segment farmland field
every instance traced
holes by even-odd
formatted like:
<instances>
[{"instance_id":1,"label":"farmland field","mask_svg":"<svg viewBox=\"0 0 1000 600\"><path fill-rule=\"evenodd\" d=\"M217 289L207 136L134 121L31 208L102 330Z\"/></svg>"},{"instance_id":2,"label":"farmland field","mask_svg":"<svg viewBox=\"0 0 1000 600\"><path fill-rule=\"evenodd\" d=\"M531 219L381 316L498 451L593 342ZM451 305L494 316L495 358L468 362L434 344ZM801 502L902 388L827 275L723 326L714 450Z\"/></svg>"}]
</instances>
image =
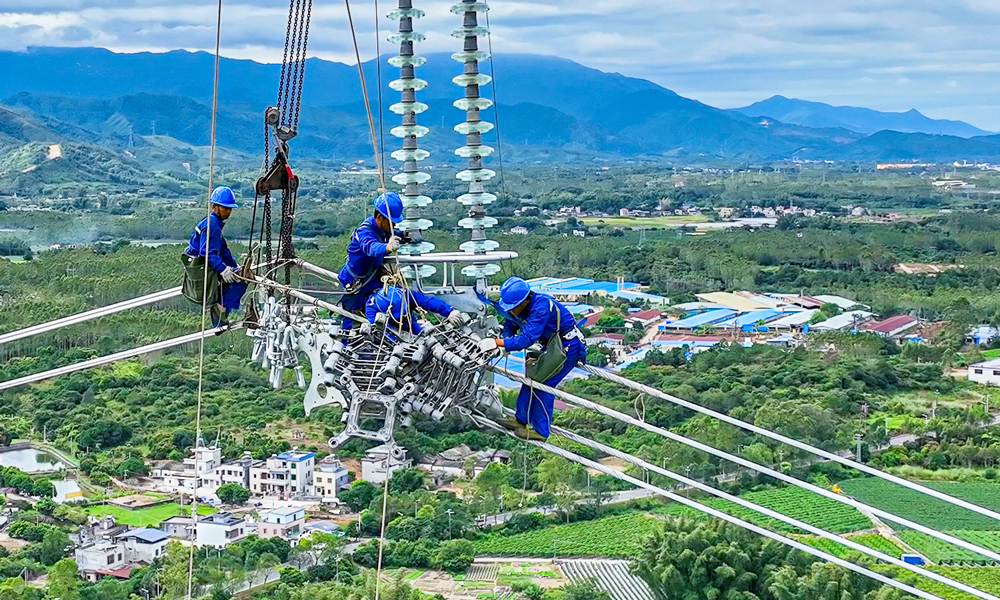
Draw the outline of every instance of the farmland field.
<instances>
[{"instance_id":1,"label":"farmland field","mask_svg":"<svg viewBox=\"0 0 1000 600\"><path fill-rule=\"evenodd\" d=\"M554 526L543 529L510 536L491 534L475 542L477 556L514 556L535 557L558 556L603 556L621 558L631 558L638 554L642 540L661 528L659 519L643 513L633 513L590 521Z\"/></svg>"},{"instance_id":2,"label":"farmland field","mask_svg":"<svg viewBox=\"0 0 1000 600\"><path fill-rule=\"evenodd\" d=\"M796 538L814 547L834 556L853 560L860 559L864 555L860 552L844 546L833 541L811 535L803 535ZM894 542L877 534L862 534L853 536L848 536L851 541L899 559L904 550Z\"/></svg>"},{"instance_id":3,"label":"farmland field","mask_svg":"<svg viewBox=\"0 0 1000 600\"><path fill-rule=\"evenodd\" d=\"M974 552L953 546L922 533L910 530L904 530L899 533L899 537L918 552L933 562L941 564L960 563L983 564L996 564L993 560ZM975 531L948 531L951 535L968 541L989 550L1000 551L1000 531Z\"/></svg>"},{"instance_id":4,"label":"farmland field","mask_svg":"<svg viewBox=\"0 0 1000 600\"><path fill-rule=\"evenodd\" d=\"M931 570L955 580L971 585L981 590L994 594L1000 594L1000 567L931 567ZM918 579L917 587L947 600L976 600L974 596L953 589L937 582L922 577Z\"/></svg>"},{"instance_id":5,"label":"farmland field","mask_svg":"<svg viewBox=\"0 0 1000 600\"><path fill-rule=\"evenodd\" d=\"M839 534L868 529L872 527L871 521L859 512L849 506L818 496L800 488L786 487L745 494L742 498L820 528ZM703 503L748 521L779 531L796 531L791 526L751 510L718 498L704 499ZM694 511L680 505L671 504L657 512L664 514L678 514Z\"/></svg>"},{"instance_id":6,"label":"farmland field","mask_svg":"<svg viewBox=\"0 0 1000 600\"><path fill-rule=\"evenodd\" d=\"M1000 522L880 479L874 478L861 478L843 482L839 485L845 492L860 501L924 525L940 530L1000 530ZM926 482L926 486L993 510L1000 510L1000 484L984 482Z\"/></svg>"},{"instance_id":7,"label":"farmland field","mask_svg":"<svg viewBox=\"0 0 1000 600\"><path fill-rule=\"evenodd\" d=\"M563 563L561 567L568 579L573 582L584 582L593 581L597 588L607 591L614 600L653 600L653 595L647 584L641 579L631 573L627 562L618 560L611 561L605 560L576 560Z\"/></svg>"}]
</instances>

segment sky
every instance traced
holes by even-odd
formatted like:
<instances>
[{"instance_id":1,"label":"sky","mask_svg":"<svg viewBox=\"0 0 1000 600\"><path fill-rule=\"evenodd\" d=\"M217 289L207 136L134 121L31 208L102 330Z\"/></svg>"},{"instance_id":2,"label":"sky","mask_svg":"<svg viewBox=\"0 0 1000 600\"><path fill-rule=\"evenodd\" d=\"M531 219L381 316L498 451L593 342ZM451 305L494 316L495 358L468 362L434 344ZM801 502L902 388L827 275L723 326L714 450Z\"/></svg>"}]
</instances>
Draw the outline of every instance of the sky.
<instances>
[{"instance_id":1,"label":"sky","mask_svg":"<svg viewBox=\"0 0 1000 600\"><path fill-rule=\"evenodd\" d=\"M743 106L776 94L839 105L863 106L880 110L904 111L914 107L931 117L964 120L987 130L1000 131L1000 0L712 0L499 0L490 2L493 52L550 54L568 58L594 68L649 79L680 94L722 108ZM16 50L31 46L97 46L123 52L214 49L217 2L196 0L0 0L0 49ZM222 51L225 56L280 63L289 4L284 0L225 0L223 8ZM315 1L309 45L310 55L348 63L355 63L343 1ZM414 0L414 5L428 12L415 26L427 35L417 52L457 51L461 43L449 34L461 19L448 11L453 2ZM374 2L353 1L352 10L363 60L376 56ZM384 16L396 4L383 0L378 9L382 53L393 52L385 38L396 26Z\"/></svg>"}]
</instances>

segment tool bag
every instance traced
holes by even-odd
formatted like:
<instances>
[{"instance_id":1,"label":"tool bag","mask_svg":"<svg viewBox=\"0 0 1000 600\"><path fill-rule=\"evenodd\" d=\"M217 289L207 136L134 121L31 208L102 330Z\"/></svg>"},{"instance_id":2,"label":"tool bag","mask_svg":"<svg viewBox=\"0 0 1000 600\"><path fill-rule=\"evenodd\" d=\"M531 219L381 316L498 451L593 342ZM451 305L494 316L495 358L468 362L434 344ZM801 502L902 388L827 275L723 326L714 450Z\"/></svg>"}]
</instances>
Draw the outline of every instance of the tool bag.
<instances>
[{"instance_id":1,"label":"tool bag","mask_svg":"<svg viewBox=\"0 0 1000 600\"><path fill-rule=\"evenodd\" d=\"M563 342L561 334L561 313L549 299L550 309L556 309L557 323L556 328L553 334L546 343L543 351L527 351L525 358L525 373L528 378L540 383L544 383L561 370L566 361L567 357L563 347Z\"/></svg>"},{"instance_id":2,"label":"tool bag","mask_svg":"<svg viewBox=\"0 0 1000 600\"><path fill-rule=\"evenodd\" d=\"M182 295L191 302L201 305L205 304L205 297L202 293L207 293L207 297L212 300L209 304L216 303L220 293L220 278L214 269L208 268L207 273L208 278L206 287L206 267L205 256L192 257L182 252L181 260L184 270L184 276L182 286Z\"/></svg>"}]
</instances>

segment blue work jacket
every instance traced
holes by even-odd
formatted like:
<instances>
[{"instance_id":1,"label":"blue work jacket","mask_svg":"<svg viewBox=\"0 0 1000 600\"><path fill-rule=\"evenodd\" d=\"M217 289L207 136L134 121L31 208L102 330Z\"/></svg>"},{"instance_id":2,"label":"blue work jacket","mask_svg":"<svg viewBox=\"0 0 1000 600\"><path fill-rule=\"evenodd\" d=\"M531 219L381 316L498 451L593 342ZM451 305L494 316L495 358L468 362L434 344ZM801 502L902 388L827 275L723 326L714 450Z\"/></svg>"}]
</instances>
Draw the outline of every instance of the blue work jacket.
<instances>
[{"instance_id":1,"label":"blue work jacket","mask_svg":"<svg viewBox=\"0 0 1000 600\"><path fill-rule=\"evenodd\" d=\"M418 335L422 330L414 315L415 309L419 308L445 317L452 312L453 308L447 303L433 296L428 295L416 290L406 292L409 296L408 309L403 315L403 329ZM372 295L365 304L365 315L370 323L375 323L376 317L379 311L375 304L375 295ZM388 330L398 329L399 323L390 316Z\"/></svg>"},{"instance_id":2,"label":"blue work jacket","mask_svg":"<svg viewBox=\"0 0 1000 600\"><path fill-rule=\"evenodd\" d=\"M379 269L388 253L386 245L393 233L384 231L376 225L374 216L368 218L359 225L352 234L347 250L347 257L344 265L338 274L339 282L346 287L359 281L363 282L371 278Z\"/></svg>"},{"instance_id":3,"label":"blue work jacket","mask_svg":"<svg viewBox=\"0 0 1000 600\"><path fill-rule=\"evenodd\" d=\"M237 270L238 265L232 254L222 233L225 222L214 213L198 222L190 238L189 243L185 251L189 257L207 256L208 263L213 270L220 274L227 266ZM208 251L206 254L206 241L208 245ZM206 221L208 225L206 232Z\"/></svg>"},{"instance_id":4,"label":"blue work jacket","mask_svg":"<svg viewBox=\"0 0 1000 600\"><path fill-rule=\"evenodd\" d=\"M549 296L533 292L528 307L525 312L516 319L512 318L505 320L502 336L504 341L504 348L511 352L525 349L537 342L546 342L555 332L557 322L556 309L560 313L560 335L564 336L573 332L576 326L575 319L568 309L559 302Z\"/></svg>"}]
</instances>

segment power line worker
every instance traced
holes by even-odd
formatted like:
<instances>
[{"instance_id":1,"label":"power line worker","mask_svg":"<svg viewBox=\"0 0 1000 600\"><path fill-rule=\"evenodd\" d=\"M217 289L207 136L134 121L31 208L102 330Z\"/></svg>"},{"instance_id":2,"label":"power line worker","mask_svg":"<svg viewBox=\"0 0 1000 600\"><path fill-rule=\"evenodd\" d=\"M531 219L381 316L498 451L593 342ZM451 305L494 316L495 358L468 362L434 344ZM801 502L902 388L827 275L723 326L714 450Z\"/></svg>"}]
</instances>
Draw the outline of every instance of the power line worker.
<instances>
[{"instance_id":1,"label":"power line worker","mask_svg":"<svg viewBox=\"0 0 1000 600\"><path fill-rule=\"evenodd\" d=\"M210 197L211 213L197 224L190 238L185 255L192 258L205 257L211 270L221 279L221 287L217 296L212 299L211 313L213 326L217 327L228 323L228 316L231 311L239 309L241 299L247 288L247 283L239 280L237 274L240 267L229 249L222 231L227 220L238 206L233 192L229 187L219 186L213 190Z\"/></svg>"},{"instance_id":2,"label":"power line worker","mask_svg":"<svg viewBox=\"0 0 1000 600\"><path fill-rule=\"evenodd\" d=\"M373 216L366 218L355 230L351 236L344 265L338 274L338 279L348 293L341 299L341 306L352 312L360 311L365 305L370 296L382 286L381 276L385 274L384 263L385 258L397 251L402 242L402 237L392 226L403 221L403 204L398 194L394 192L386 192L375 198L373 204L375 210ZM350 329L353 325L353 321L345 317L342 323L343 329Z\"/></svg>"},{"instance_id":3,"label":"power line worker","mask_svg":"<svg viewBox=\"0 0 1000 600\"><path fill-rule=\"evenodd\" d=\"M418 335L422 330L414 313L417 308L439 315L455 326L462 326L465 321L463 314L444 301L416 290L406 290L393 286L385 290L381 290L370 296L365 305L365 314L369 324L363 324L363 329L370 330L370 325L382 319L386 321L389 334L400 329Z\"/></svg>"},{"instance_id":4,"label":"power line worker","mask_svg":"<svg viewBox=\"0 0 1000 600\"><path fill-rule=\"evenodd\" d=\"M586 349L581 332L577 327L573 316L566 307L552 297L531 291L530 286L521 278L511 277L501 286L499 307L508 312L501 338L485 338L479 344L480 351L491 352L500 346L509 352L527 349L538 342L545 348L542 354L534 357L526 357L526 375L551 387L556 387L586 356ZM552 421L554 396L522 384L517 398L516 415L520 435L533 439L547 439ZM560 365L560 353L566 356ZM529 421L533 431L526 430Z\"/></svg>"}]
</instances>

